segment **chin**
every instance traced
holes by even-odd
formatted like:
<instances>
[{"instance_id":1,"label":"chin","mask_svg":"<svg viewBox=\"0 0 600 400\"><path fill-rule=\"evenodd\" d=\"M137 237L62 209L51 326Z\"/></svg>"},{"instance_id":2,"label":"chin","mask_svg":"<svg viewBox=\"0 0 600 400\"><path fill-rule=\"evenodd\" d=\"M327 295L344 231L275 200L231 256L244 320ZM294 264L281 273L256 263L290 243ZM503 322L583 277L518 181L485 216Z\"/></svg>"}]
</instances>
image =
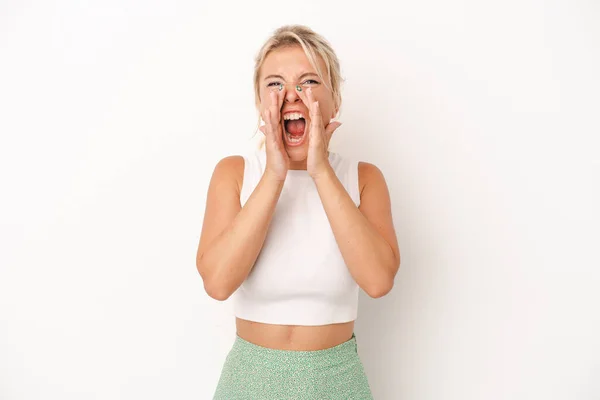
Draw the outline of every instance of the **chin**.
<instances>
[{"instance_id":1,"label":"chin","mask_svg":"<svg viewBox=\"0 0 600 400\"><path fill-rule=\"evenodd\" d=\"M301 148L287 148L286 150L291 161L303 161L307 159L307 149Z\"/></svg>"},{"instance_id":2,"label":"chin","mask_svg":"<svg viewBox=\"0 0 600 400\"><path fill-rule=\"evenodd\" d=\"M308 149L304 146L300 146L302 147L286 147L286 151L290 159L290 161L295 162L301 162L306 161L308 153Z\"/></svg>"}]
</instances>

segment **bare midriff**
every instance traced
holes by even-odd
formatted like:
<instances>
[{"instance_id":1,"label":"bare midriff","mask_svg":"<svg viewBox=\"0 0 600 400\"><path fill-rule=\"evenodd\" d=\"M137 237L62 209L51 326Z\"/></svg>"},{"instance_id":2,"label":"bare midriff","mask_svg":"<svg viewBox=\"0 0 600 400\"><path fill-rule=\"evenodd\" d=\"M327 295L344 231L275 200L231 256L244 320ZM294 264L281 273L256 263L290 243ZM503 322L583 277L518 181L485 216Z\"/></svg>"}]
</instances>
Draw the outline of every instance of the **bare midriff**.
<instances>
[{"instance_id":1,"label":"bare midriff","mask_svg":"<svg viewBox=\"0 0 600 400\"><path fill-rule=\"evenodd\" d=\"M274 349L304 351L320 350L334 347L351 339L354 329L354 321L342 323L316 326L282 325L260 323L236 318L236 332L239 337L249 342L260 346Z\"/></svg>"}]
</instances>

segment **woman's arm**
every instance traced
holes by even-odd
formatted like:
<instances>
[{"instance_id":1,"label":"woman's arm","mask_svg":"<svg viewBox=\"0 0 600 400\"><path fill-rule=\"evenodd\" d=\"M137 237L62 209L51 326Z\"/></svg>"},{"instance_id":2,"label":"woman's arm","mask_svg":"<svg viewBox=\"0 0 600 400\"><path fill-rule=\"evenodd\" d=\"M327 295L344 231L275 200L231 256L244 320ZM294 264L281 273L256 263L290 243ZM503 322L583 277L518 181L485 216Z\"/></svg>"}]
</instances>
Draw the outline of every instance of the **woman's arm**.
<instances>
[{"instance_id":1,"label":"woman's arm","mask_svg":"<svg viewBox=\"0 0 600 400\"><path fill-rule=\"evenodd\" d=\"M375 165L363 162L359 164L359 187L362 187L360 207L357 207L337 177L333 169L328 167L327 172L315 178L315 183L339 248L351 274L359 286L371 297L382 297L392 289L395 277L400 265L400 255L392 218L389 194L383 174Z\"/></svg>"},{"instance_id":2,"label":"woman's arm","mask_svg":"<svg viewBox=\"0 0 600 400\"><path fill-rule=\"evenodd\" d=\"M240 188L243 181L244 161L241 156L231 156L220 161L215 168L208 190L206 208L196 260L196 266L203 280L205 289L208 295L217 300L226 300L239 287L249 274L263 245L275 208L283 187L283 182L271 177L268 172L264 174L242 209L240 202Z\"/></svg>"}]
</instances>

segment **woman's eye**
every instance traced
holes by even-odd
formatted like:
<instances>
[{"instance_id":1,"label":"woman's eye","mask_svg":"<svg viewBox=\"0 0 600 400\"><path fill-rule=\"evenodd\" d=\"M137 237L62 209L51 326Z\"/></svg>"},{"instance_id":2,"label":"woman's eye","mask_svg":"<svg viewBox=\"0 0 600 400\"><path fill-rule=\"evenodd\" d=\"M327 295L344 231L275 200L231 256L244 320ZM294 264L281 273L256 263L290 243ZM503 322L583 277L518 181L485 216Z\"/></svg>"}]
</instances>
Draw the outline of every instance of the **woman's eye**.
<instances>
[{"instance_id":1,"label":"woman's eye","mask_svg":"<svg viewBox=\"0 0 600 400\"><path fill-rule=\"evenodd\" d=\"M268 84L268 87L277 86L281 85L280 84L279 82L272 82Z\"/></svg>"},{"instance_id":2,"label":"woman's eye","mask_svg":"<svg viewBox=\"0 0 600 400\"><path fill-rule=\"evenodd\" d=\"M309 79L305 81L304 84L317 84L320 82L316 82L318 81L311 79Z\"/></svg>"}]
</instances>

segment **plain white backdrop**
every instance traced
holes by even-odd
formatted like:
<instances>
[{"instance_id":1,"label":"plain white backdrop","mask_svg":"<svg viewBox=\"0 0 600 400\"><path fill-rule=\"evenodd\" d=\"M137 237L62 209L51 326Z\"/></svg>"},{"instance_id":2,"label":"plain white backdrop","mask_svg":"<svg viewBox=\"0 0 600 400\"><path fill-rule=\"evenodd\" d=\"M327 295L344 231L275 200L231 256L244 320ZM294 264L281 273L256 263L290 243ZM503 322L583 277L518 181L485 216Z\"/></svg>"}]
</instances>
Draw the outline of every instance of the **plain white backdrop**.
<instances>
[{"instance_id":1,"label":"plain white backdrop","mask_svg":"<svg viewBox=\"0 0 600 400\"><path fill-rule=\"evenodd\" d=\"M360 351L376 400L596 400L600 398L600 138L600 28L600 8L595 1L423 1L313 2L86 1L3 0L0 4L0 396L1 400L66 399L210 399L235 334L231 304L217 302L206 295L194 262L210 175L219 158L251 150L257 142L252 80L254 56L268 35L281 24L303 23L324 35L338 52L344 77L341 128L336 131L331 149L379 165L388 181L403 263L391 294L376 300L361 293L356 332Z\"/></svg>"}]
</instances>

